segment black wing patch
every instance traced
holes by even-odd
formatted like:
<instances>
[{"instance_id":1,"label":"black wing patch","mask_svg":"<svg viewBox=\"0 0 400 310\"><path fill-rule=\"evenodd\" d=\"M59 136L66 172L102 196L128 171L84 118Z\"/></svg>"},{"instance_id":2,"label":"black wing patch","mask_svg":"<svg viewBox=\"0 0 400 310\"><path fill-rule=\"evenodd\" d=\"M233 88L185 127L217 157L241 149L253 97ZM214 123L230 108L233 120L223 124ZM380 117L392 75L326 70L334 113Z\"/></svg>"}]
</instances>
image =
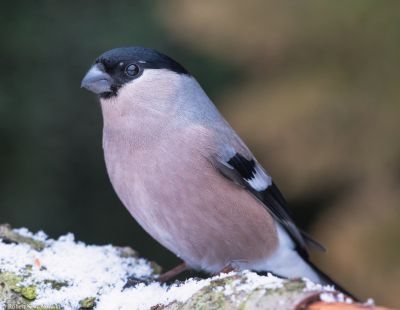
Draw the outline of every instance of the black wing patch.
<instances>
[{"instance_id":1,"label":"black wing patch","mask_svg":"<svg viewBox=\"0 0 400 310\"><path fill-rule=\"evenodd\" d=\"M276 185L273 182L268 188L263 191L256 191L250 188L249 189L251 193L263 203L266 207L282 225L296 243L296 250L304 257L308 258L308 255L304 238L292 219L290 212L286 207L286 203L282 195Z\"/></svg>"},{"instance_id":2,"label":"black wing patch","mask_svg":"<svg viewBox=\"0 0 400 310\"><path fill-rule=\"evenodd\" d=\"M239 185L243 186L252 193L254 197L258 199L263 205L286 230L295 242L296 249L304 258L308 258L307 245L320 250L324 249L322 245L321 245L310 237L299 230L292 219L290 212L287 207L286 201L276 185L265 176L267 186L263 190L253 188L251 181L256 179L259 171L256 166L257 165L254 159L247 159L239 153L237 153L225 162L219 161L218 168L222 174Z\"/></svg>"},{"instance_id":3,"label":"black wing patch","mask_svg":"<svg viewBox=\"0 0 400 310\"><path fill-rule=\"evenodd\" d=\"M248 180L254 178L256 172L255 167L255 163L254 159L248 160L245 157L238 153L237 153L226 162L235 169L243 179Z\"/></svg>"}]
</instances>

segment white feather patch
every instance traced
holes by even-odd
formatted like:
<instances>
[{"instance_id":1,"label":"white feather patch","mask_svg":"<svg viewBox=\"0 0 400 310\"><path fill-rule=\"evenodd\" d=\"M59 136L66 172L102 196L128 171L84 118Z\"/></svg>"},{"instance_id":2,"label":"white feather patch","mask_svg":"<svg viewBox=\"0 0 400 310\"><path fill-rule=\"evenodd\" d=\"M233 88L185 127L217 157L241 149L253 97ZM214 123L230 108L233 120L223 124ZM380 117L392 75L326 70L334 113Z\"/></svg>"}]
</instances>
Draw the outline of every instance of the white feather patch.
<instances>
[{"instance_id":1,"label":"white feather patch","mask_svg":"<svg viewBox=\"0 0 400 310\"><path fill-rule=\"evenodd\" d=\"M262 191L272 184L272 178L266 174L262 168L257 164L256 163L254 176L250 179L246 180L250 186L254 189L258 191Z\"/></svg>"},{"instance_id":2,"label":"white feather patch","mask_svg":"<svg viewBox=\"0 0 400 310\"><path fill-rule=\"evenodd\" d=\"M295 250L295 247L294 243L286 231L277 223L278 246L274 253L269 257L262 261L254 262L247 267L254 270L266 271L270 271L278 275L290 278L305 277L317 283L321 281L317 274L300 256Z\"/></svg>"}]
</instances>

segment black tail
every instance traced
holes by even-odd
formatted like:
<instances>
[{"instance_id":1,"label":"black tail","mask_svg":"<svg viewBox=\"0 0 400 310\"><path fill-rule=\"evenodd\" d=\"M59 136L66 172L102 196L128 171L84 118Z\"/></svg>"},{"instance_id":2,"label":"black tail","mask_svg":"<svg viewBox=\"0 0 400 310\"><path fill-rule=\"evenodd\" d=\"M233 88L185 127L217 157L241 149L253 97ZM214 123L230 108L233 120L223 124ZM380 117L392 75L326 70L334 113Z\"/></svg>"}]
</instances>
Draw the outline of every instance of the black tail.
<instances>
[{"instance_id":1,"label":"black tail","mask_svg":"<svg viewBox=\"0 0 400 310\"><path fill-rule=\"evenodd\" d=\"M325 273L322 271L310 261L307 261L307 262L313 269L318 275L320 278L322 283L320 284L328 285L332 285L337 290L352 298L354 301L359 302L361 301L353 294L339 285L333 280Z\"/></svg>"}]
</instances>

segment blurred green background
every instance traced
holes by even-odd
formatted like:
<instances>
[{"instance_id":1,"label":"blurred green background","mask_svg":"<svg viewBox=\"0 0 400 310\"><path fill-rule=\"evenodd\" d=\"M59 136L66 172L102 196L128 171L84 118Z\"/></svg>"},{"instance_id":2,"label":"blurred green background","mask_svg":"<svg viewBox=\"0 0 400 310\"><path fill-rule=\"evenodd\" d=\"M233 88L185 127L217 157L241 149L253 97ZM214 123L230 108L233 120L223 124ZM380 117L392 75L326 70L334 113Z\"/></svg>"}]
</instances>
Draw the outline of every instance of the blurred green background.
<instances>
[{"instance_id":1,"label":"blurred green background","mask_svg":"<svg viewBox=\"0 0 400 310\"><path fill-rule=\"evenodd\" d=\"M0 71L0 222L9 222L15 227L25 226L34 231L42 229L54 237L72 230L78 239L89 243L130 245L144 256L157 261L166 268L174 266L178 259L161 247L141 230L116 197L106 175L101 146L102 121L98 102L93 94L80 89L80 81L94 59L105 50L121 46L140 45L155 48L175 58L195 75L222 112L248 144L279 185L300 225L328 247L328 254L312 254L315 261L339 282L361 297L373 297L381 304L400 307L400 132L400 1L357 0L345 1L113 1L3 1L0 5Z\"/></svg>"}]
</instances>

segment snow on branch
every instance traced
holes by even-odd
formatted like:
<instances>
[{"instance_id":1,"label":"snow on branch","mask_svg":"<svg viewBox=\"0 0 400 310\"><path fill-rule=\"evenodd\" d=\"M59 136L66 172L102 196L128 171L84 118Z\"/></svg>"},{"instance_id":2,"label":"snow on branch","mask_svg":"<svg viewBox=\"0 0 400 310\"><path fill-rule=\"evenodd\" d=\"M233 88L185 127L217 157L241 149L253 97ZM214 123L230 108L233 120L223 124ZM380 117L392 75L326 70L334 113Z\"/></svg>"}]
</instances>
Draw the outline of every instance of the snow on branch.
<instances>
[{"instance_id":1,"label":"snow on branch","mask_svg":"<svg viewBox=\"0 0 400 310\"><path fill-rule=\"evenodd\" d=\"M261 276L251 272L233 272L204 279L189 279L184 282L177 282L169 285L156 282L161 269L157 264L139 257L135 251L128 247L87 245L74 239L73 234L67 234L55 240L48 237L44 232L32 233L25 229L12 229L8 224L0 225L0 309L97 309L102 310L125 309L287 309L307 309L316 305L322 299L321 305L327 304L348 305L352 304L351 300L334 291L332 287L324 287L303 279L289 281L271 275ZM130 276L144 280L134 287L124 288Z\"/></svg>"}]
</instances>

